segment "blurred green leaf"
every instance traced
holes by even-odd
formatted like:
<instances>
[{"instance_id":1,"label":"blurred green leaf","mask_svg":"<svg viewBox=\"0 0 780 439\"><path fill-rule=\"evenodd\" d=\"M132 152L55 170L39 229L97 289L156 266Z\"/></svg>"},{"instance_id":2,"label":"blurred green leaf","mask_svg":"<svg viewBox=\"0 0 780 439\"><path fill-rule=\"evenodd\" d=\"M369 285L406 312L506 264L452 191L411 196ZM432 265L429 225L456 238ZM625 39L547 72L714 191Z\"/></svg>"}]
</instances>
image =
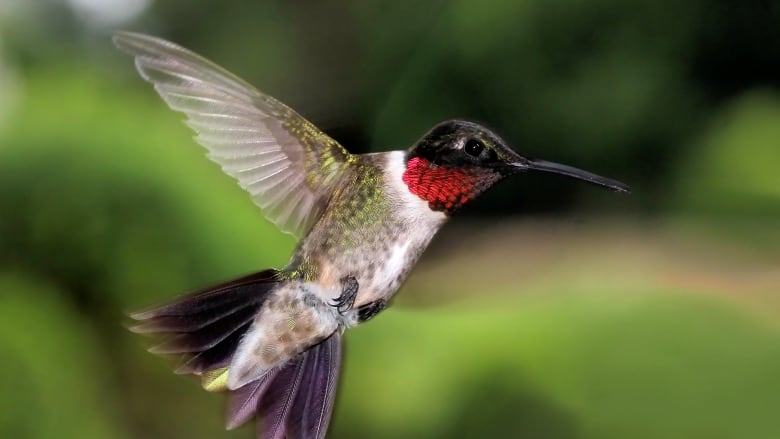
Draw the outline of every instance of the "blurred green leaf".
<instances>
[{"instance_id":1,"label":"blurred green leaf","mask_svg":"<svg viewBox=\"0 0 780 439\"><path fill-rule=\"evenodd\" d=\"M680 160L678 170L678 195L675 199L675 205L680 211L726 214L748 214L775 217L780 213L780 135L780 97L773 91L754 91L735 99L709 124L709 128L698 142L697 147L688 153Z\"/></svg>"},{"instance_id":2,"label":"blurred green leaf","mask_svg":"<svg viewBox=\"0 0 780 439\"><path fill-rule=\"evenodd\" d=\"M40 438L54 438L71 437L103 439L128 437L119 421L116 399L120 393L112 381L111 365L100 356L94 327L84 321L78 311L66 304L52 288L16 275L2 274L0 278L0 345L3 351L3 359L0 363L0 427L0 436L11 438L31 437Z\"/></svg>"}]
</instances>

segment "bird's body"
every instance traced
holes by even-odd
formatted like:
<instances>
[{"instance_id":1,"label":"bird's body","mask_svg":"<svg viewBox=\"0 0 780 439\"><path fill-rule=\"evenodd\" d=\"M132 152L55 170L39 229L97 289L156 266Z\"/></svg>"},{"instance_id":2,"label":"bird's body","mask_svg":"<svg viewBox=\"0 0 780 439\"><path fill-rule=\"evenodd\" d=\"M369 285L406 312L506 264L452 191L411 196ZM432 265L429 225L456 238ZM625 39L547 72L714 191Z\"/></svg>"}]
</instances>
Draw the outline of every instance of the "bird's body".
<instances>
[{"instance_id":1,"label":"bird's body","mask_svg":"<svg viewBox=\"0 0 780 439\"><path fill-rule=\"evenodd\" d=\"M323 438L328 428L340 365L342 332L377 315L400 287L436 233L452 214L505 177L532 169L571 176L626 193L626 185L567 166L521 157L493 132L475 123L455 119L436 125L407 151L353 155L288 107L203 58L169 42L140 34L120 33L113 38L118 47L134 56L138 71L173 109L185 113L198 141L207 148L209 157L246 189L272 222L300 239L289 264L282 269L258 272L132 315L138 322L134 331L171 335L151 351L180 355L183 361L177 372L200 376L206 390L231 392L228 428L238 426L257 415L260 437Z\"/></svg>"},{"instance_id":2,"label":"bird's body","mask_svg":"<svg viewBox=\"0 0 780 439\"><path fill-rule=\"evenodd\" d=\"M409 192L401 180L404 170L404 151L359 155L353 173L343 176L345 180L334 195L330 206L295 251L291 265L311 267L313 279L320 285L338 289L342 278L354 275L360 286L355 308L380 299L388 299L396 291L434 235L448 218L444 212L431 210L424 201Z\"/></svg>"},{"instance_id":3,"label":"bird's body","mask_svg":"<svg viewBox=\"0 0 780 439\"><path fill-rule=\"evenodd\" d=\"M228 387L238 387L265 371L289 360L304 349L334 333L356 325L381 310L405 279L435 234L448 218L443 212L431 210L426 203L408 191L402 183L404 153L399 151L358 156L352 168L342 176L343 180L333 195L328 208L299 243L289 264L279 276L288 279L270 292L266 307L259 313L253 326L247 333L238 349L232 368L236 371L228 380ZM358 289L349 310L342 312L333 304L343 293L348 279L354 279ZM303 326L311 329L302 333L298 329ZM374 313L369 310L373 306L378 306ZM244 367L251 372L244 375Z\"/></svg>"}]
</instances>

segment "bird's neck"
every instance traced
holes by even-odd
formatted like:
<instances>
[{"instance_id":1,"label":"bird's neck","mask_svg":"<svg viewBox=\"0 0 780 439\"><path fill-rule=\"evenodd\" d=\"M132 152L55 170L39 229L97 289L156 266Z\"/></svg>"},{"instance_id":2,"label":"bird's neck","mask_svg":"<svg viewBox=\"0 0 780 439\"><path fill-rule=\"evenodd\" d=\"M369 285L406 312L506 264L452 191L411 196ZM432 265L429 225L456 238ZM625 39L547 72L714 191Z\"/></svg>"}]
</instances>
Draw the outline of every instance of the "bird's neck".
<instances>
[{"instance_id":1,"label":"bird's neck","mask_svg":"<svg viewBox=\"0 0 780 439\"><path fill-rule=\"evenodd\" d=\"M502 177L497 173L487 172L483 169L471 166L457 167L435 165L423 157L412 157L407 161L405 170L401 178L410 192L429 204L430 209L450 213L461 208L498 181Z\"/></svg>"}]
</instances>

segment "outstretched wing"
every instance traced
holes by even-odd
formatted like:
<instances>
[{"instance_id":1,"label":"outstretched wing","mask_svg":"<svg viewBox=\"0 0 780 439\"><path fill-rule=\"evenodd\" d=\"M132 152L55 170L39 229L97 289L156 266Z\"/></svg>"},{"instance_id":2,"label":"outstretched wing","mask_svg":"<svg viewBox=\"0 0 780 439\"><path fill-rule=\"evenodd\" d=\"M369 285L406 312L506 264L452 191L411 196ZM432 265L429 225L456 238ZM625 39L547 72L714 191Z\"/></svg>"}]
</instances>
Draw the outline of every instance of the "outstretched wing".
<instances>
[{"instance_id":1,"label":"outstretched wing","mask_svg":"<svg viewBox=\"0 0 780 439\"><path fill-rule=\"evenodd\" d=\"M306 233L326 207L333 189L354 159L344 148L286 105L261 92L221 67L190 51L165 40L136 33L120 32L112 39L118 48L134 56L137 69L145 80L153 84L155 89L171 108L186 114L188 125L197 133L196 140L208 149L208 157L217 163L244 188L264 211L266 217L284 231L299 237Z\"/></svg>"}]
</instances>

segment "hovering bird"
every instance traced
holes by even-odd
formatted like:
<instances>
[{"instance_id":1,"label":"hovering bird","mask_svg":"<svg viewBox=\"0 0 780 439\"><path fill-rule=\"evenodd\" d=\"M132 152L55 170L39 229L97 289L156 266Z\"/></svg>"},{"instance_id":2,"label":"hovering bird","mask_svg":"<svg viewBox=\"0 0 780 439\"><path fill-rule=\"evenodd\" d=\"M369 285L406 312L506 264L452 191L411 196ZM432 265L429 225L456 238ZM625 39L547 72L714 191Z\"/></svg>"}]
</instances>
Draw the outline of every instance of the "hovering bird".
<instances>
[{"instance_id":1,"label":"hovering bird","mask_svg":"<svg viewBox=\"0 0 780 439\"><path fill-rule=\"evenodd\" d=\"M198 143L207 148L209 157L245 189L271 222L300 239L287 267L268 269L187 295L160 306L132 314L135 332L168 335L165 341L149 350L182 357L177 372L199 376L205 390L230 392L227 428L234 428L257 416L259 438L324 438L330 420L339 373L344 331L374 317L386 307L436 233L453 214L504 178L532 171L550 172L579 179L620 192L630 192L629 186L576 168L518 155L502 138L484 126L464 120L449 120L436 125L407 150L355 155L283 103L267 95L208 60L173 43L141 34L122 32L114 36L116 46L134 57L137 69L172 109L184 113Z\"/></svg>"}]
</instances>

